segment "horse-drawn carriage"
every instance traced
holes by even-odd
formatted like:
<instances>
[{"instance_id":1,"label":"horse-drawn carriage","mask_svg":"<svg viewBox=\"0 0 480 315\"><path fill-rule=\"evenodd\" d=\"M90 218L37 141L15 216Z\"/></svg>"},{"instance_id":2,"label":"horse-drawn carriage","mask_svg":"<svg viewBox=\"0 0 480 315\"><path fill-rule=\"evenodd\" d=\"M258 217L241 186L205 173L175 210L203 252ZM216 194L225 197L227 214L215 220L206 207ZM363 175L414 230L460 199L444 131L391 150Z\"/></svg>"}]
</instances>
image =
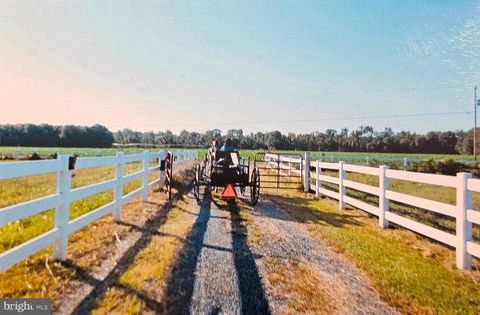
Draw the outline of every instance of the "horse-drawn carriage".
<instances>
[{"instance_id":1,"label":"horse-drawn carriage","mask_svg":"<svg viewBox=\"0 0 480 315\"><path fill-rule=\"evenodd\" d=\"M204 186L211 188L223 187L222 199L223 198L234 202L237 196L236 187L238 187L241 194L244 195L248 186L249 188L250 200L253 205L257 204L259 198L260 188L260 174L258 169L253 162L253 170L250 169L250 158L241 158L238 151L232 151L228 152L217 150L214 148L210 148L204 159L194 167L194 194L198 202L201 200L201 187Z\"/></svg>"}]
</instances>

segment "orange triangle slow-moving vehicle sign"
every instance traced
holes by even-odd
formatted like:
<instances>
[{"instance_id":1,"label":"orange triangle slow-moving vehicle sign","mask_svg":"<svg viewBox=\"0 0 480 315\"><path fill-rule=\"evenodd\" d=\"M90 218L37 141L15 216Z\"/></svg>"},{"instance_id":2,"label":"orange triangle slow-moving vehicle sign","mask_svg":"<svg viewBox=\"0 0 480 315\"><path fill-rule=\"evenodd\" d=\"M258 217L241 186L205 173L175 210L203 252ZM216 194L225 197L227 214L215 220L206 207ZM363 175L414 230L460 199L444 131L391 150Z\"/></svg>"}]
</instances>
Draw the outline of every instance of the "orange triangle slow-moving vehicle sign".
<instances>
[{"instance_id":1,"label":"orange triangle slow-moving vehicle sign","mask_svg":"<svg viewBox=\"0 0 480 315\"><path fill-rule=\"evenodd\" d=\"M222 194L222 197L225 198L236 198L237 196L235 189L234 189L232 184L228 184L225 188Z\"/></svg>"}]
</instances>

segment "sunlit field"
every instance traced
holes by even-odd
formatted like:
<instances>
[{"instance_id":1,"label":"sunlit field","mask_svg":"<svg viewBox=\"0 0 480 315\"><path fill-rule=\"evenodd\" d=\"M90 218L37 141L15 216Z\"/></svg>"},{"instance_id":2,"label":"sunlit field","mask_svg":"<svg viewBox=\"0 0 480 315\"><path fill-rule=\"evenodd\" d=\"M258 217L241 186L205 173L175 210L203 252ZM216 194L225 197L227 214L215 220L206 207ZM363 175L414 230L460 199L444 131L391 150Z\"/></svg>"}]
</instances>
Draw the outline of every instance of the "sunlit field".
<instances>
[{"instance_id":1,"label":"sunlit field","mask_svg":"<svg viewBox=\"0 0 480 315\"><path fill-rule=\"evenodd\" d=\"M67 154L79 156L103 156L114 155L118 152L131 153L138 153L146 151L154 152L160 150L155 148L74 148L24 147L0 147L0 159L27 159L34 153L38 154L41 158L52 158L56 153L61 154ZM372 159L401 159L405 158L415 160L433 160L435 161L448 159L452 159L456 161L473 161L473 156L469 155L428 154L391 153L359 152L328 152L310 151L312 159L321 158L328 160L332 156L337 158L346 157L357 157L362 160L368 157ZM240 150L242 156L249 157L253 157L258 152L263 152L266 150ZM294 151L282 150L277 152L296 154L304 155L305 151ZM201 157L208 151L205 149L197 149ZM171 149L175 151L179 149Z\"/></svg>"}]
</instances>

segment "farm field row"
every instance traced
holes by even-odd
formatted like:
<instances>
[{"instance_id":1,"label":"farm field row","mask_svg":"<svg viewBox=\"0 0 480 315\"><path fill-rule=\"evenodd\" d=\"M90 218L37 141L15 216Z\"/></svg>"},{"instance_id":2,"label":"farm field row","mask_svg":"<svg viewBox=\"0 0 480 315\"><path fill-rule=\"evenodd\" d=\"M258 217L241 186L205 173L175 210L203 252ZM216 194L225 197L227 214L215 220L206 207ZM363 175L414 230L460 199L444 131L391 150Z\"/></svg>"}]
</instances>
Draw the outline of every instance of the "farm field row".
<instances>
[{"instance_id":1,"label":"farm field row","mask_svg":"<svg viewBox=\"0 0 480 315\"><path fill-rule=\"evenodd\" d=\"M84 148L42 147L0 147L0 158L9 159L23 159L28 157L35 153L44 159L48 158L52 158L55 153L62 154L67 154L81 156L109 156L114 155L118 152L123 152L127 154L139 153L147 150L152 152L160 150L158 149L146 148Z\"/></svg>"},{"instance_id":2,"label":"farm field row","mask_svg":"<svg viewBox=\"0 0 480 315\"><path fill-rule=\"evenodd\" d=\"M41 158L51 158L55 153L76 155L81 156L98 156L115 155L116 152L135 153L142 152L146 150L151 151L157 151L160 149L150 148L146 149L142 148L60 148L38 147L0 147L0 158L4 157L8 159L15 158L25 158L36 152ZM404 158L415 160L437 160L451 159L459 161L473 161L473 157L469 155L421 154L397 153L354 152L326 152L310 151L312 158L323 158L328 159L333 156L337 159L343 157L364 159L368 157L372 159L396 159L400 160ZM262 150L240 150L242 155L248 157L253 157L253 155ZM286 153L299 154L303 155L305 151L277 151ZM200 157L206 153L207 149L198 149Z\"/></svg>"}]
</instances>

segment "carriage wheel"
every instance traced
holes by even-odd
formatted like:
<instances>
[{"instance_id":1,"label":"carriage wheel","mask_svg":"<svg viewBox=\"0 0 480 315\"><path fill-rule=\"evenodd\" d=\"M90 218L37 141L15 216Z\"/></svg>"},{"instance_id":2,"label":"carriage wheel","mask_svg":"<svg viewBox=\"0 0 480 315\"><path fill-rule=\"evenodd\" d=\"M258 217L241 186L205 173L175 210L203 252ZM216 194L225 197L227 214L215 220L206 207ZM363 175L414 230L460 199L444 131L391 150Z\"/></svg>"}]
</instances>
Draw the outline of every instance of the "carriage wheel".
<instances>
[{"instance_id":1,"label":"carriage wheel","mask_svg":"<svg viewBox=\"0 0 480 315\"><path fill-rule=\"evenodd\" d=\"M200 203L200 185L201 173L200 166L198 165L196 165L194 171L193 191L194 196L197 201L197 203Z\"/></svg>"},{"instance_id":2,"label":"carriage wheel","mask_svg":"<svg viewBox=\"0 0 480 315\"><path fill-rule=\"evenodd\" d=\"M258 169L254 168L252 173L250 191L250 196L252 205L256 205L258 202L259 197L260 193L260 174Z\"/></svg>"}]
</instances>

